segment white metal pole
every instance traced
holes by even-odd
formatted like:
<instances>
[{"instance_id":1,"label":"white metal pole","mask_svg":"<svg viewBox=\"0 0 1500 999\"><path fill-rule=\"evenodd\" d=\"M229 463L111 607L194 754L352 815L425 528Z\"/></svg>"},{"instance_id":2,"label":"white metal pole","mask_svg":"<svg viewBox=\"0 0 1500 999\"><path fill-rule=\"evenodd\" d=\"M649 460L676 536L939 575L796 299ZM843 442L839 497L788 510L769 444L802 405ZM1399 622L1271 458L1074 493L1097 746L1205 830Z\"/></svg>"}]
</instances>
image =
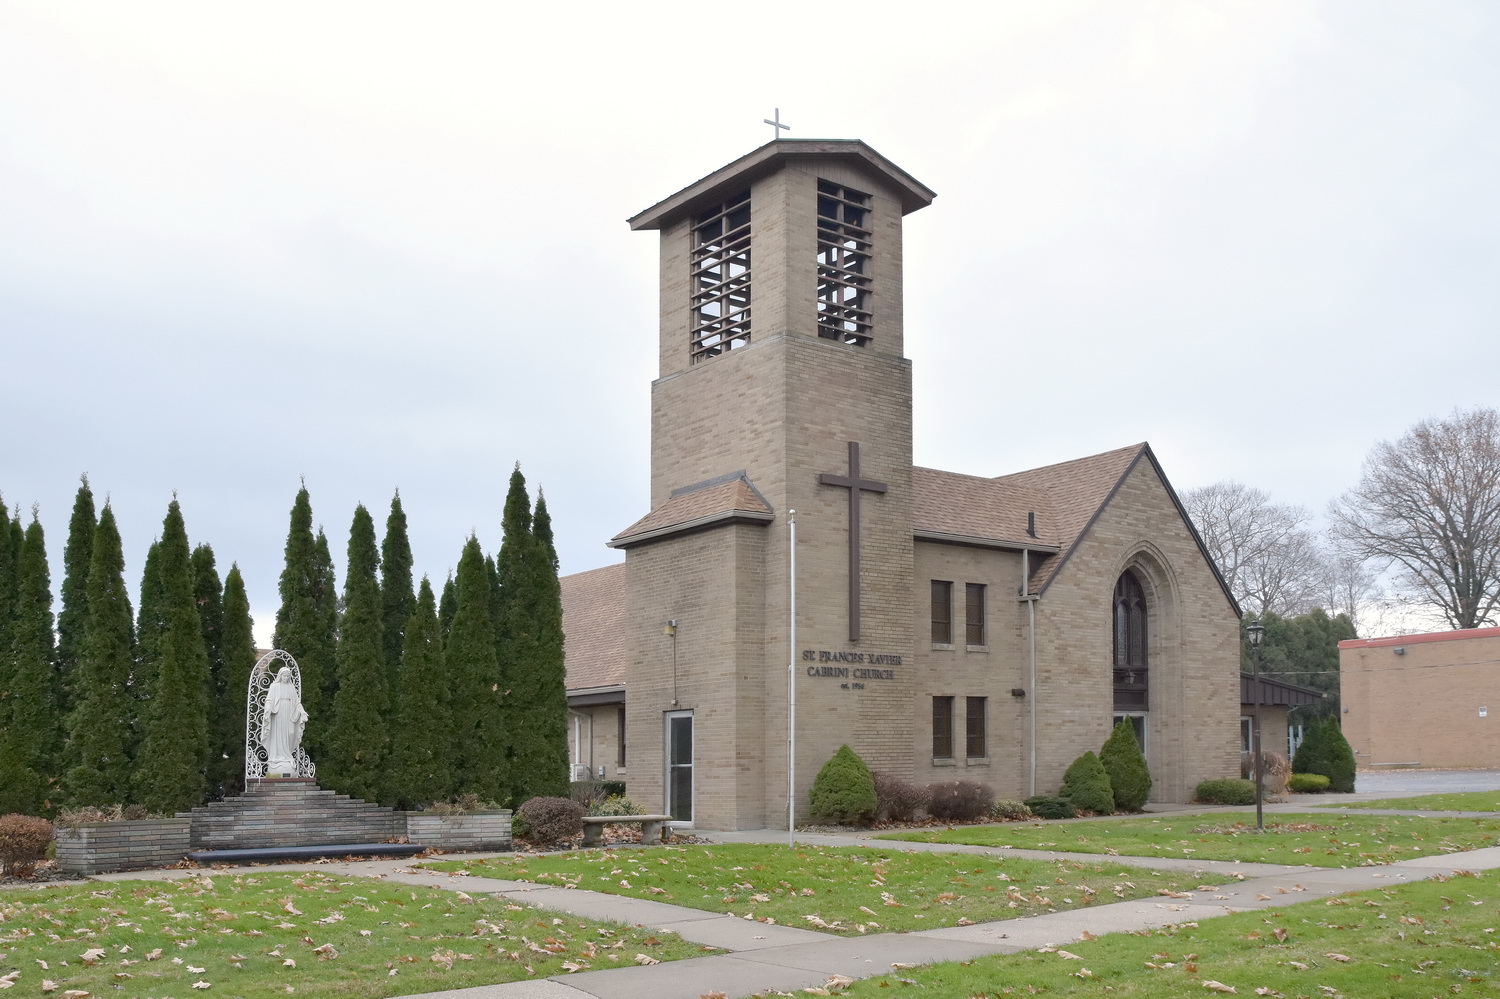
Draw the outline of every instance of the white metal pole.
<instances>
[{"instance_id":1,"label":"white metal pole","mask_svg":"<svg viewBox=\"0 0 1500 999\"><path fill-rule=\"evenodd\" d=\"M795 812L795 736L796 714L796 636L795 632L796 614L795 537L795 510L788 510L789 543L789 653L788 676L789 699L788 740L788 844L794 846Z\"/></svg>"}]
</instances>

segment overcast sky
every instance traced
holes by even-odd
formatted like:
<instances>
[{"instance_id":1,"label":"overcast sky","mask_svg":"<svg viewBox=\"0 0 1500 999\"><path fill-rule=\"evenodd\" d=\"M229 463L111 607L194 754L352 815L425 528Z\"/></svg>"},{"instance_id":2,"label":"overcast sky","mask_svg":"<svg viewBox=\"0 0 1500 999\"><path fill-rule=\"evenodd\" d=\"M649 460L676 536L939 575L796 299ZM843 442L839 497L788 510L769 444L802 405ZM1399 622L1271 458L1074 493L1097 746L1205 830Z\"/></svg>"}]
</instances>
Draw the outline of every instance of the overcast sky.
<instances>
[{"instance_id":1,"label":"overcast sky","mask_svg":"<svg viewBox=\"0 0 1500 999\"><path fill-rule=\"evenodd\" d=\"M0 494L13 509L39 503L57 583L71 502L82 471L120 517L132 589L175 489L191 536L245 573L261 642L269 639L290 506L304 476L342 574L350 516L363 501L381 523L397 486L409 516L417 570L441 584L471 529L493 551L511 465L547 491L565 573L618 560L602 542L646 511L649 383L655 372L657 234L630 232L623 219L770 139L773 107L798 138L861 138L938 192L934 205L907 218L907 351L914 364L917 463L974 474L1001 474L1149 440L1178 489L1232 477L1318 511L1356 481L1367 449L1423 418L1500 401L1500 194L1500 4L1477 2L1119 2L634 4L0 2Z\"/></svg>"}]
</instances>

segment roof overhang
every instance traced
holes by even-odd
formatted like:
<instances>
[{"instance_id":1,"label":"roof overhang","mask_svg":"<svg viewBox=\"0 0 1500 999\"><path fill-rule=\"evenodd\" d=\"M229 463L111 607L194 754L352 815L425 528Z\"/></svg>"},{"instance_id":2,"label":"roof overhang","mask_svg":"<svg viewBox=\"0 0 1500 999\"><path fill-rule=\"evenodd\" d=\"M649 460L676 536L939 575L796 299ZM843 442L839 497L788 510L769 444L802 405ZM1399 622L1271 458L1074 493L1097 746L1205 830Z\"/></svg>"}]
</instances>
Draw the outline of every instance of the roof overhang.
<instances>
[{"instance_id":1,"label":"roof overhang","mask_svg":"<svg viewBox=\"0 0 1500 999\"><path fill-rule=\"evenodd\" d=\"M912 532L915 540L955 545L1017 551L1030 551L1048 554L1055 554L1061 550L1059 546L1044 544L1032 541L1020 541L967 535L919 529Z\"/></svg>"},{"instance_id":2,"label":"roof overhang","mask_svg":"<svg viewBox=\"0 0 1500 999\"><path fill-rule=\"evenodd\" d=\"M680 220L698 203L725 197L757 179L775 172L791 160L814 157L844 159L883 177L897 193L904 215L928 205L937 195L861 140L809 139L779 139L763 145L629 219L632 230L664 229Z\"/></svg>"},{"instance_id":3,"label":"roof overhang","mask_svg":"<svg viewBox=\"0 0 1500 999\"><path fill-rule=\"evenodd\" d=\"M623 684L600 686L574 689L567 692L568 707L572 709L593 706L625 703L625 688Z\"/></svg>"},{"instance_id":4,"label":"roof overhang","mask_svg":"<svg viewBox=\"0 0 1500 999\"><path fill-rule=\"evenodd\" d=\"M774 514L759 511L727 510L675 524L647 531L634 535L617 537L605 542L606 546L615 549L627 549L634 546L666 537L735 522L761 524L769 524L775 520Z\"/></svg>"},{"instance_id":5,"label":"roof overhang","mask_svg":"<svg viewBox=\"0 0 1500 999\"><path fill-rule=\"evenodd\" d=\"M1279 706L1294 707L1313 703L1324 698L1324 693L1315 689L1291 683L1263 674L1258 677L1242 671L1240 675L1241 691L1241 704L1256 704L1255 690L1257 679L1261 690L1260 704L1268 706Z\"/></svg>"}]
</instances>

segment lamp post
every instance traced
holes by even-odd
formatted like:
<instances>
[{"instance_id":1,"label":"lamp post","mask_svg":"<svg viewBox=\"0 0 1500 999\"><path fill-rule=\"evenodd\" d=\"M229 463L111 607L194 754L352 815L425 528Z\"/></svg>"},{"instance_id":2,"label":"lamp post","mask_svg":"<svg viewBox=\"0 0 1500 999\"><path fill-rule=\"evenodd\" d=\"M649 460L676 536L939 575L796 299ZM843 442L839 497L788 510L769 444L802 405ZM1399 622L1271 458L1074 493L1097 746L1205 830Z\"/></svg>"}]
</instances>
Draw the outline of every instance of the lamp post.
<instances>
[{"instance_id":1,"label":"lamp post","mask_svg":"<svg viewBox=\"0 0 1500 999\"><path fill-rule=\"evenodd\" d=\"M1264 828L1263 817L1263 756L1261 721L1261 702L1263 698L1259 681L1260 675L1260 651L1265 629L1258 619L1247 626L1247 632L1252 651L1252 666L1253 726L1251 752L1253 766L1255 771L1257 832L1262 832Z\"/></svg>"}]
</instances>

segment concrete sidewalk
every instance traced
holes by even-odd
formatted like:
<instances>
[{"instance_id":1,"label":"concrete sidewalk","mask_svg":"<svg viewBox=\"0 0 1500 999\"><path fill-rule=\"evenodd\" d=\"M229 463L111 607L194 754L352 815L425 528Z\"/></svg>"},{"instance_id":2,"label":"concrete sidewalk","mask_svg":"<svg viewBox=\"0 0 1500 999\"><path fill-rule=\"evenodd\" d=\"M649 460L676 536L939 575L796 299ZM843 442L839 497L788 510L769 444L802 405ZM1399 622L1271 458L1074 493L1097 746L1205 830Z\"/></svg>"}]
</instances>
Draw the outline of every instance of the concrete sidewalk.
<instances>
[{"instance_id":1,"label":"concrete sidewalk","mask_svg":"<svg viewBox=\"0 0 1500 999\"><path fill-rule=\"evenodd\" d=\"M807 845L852 846L1054 860L1064 858L1162 870L1204 871L1246 878L1180 898L1147 898L1022 918L910 932L840 937L799 928L758 922L660 902L559 887L416 869L407 861L370 861L333 864L277 865L279 870L337 871L427 887L494 895L547 910L653 928L728 953L648 966L633 966L425 994L438 999L696 999L712 991L735 997L773 990L788 992L825 984L832 975L862 978L888 973L895 968L1070 944L1089 934L1139 931L1236 912L1283 906L1342 893L1423 880L1439 874L1500 868L1500 847L1406 861L1375 867L1333 869L1167 858L1109 856L931 843L874 841L872 834L799 833L795 841ZM784 830L712 834L720 842L786 843ZM175 869L100 876L98 880L176 879L202 873ZM1277 811L1303 811L1306 807L1274 806Z\"/></svg>"}]
</instances>

